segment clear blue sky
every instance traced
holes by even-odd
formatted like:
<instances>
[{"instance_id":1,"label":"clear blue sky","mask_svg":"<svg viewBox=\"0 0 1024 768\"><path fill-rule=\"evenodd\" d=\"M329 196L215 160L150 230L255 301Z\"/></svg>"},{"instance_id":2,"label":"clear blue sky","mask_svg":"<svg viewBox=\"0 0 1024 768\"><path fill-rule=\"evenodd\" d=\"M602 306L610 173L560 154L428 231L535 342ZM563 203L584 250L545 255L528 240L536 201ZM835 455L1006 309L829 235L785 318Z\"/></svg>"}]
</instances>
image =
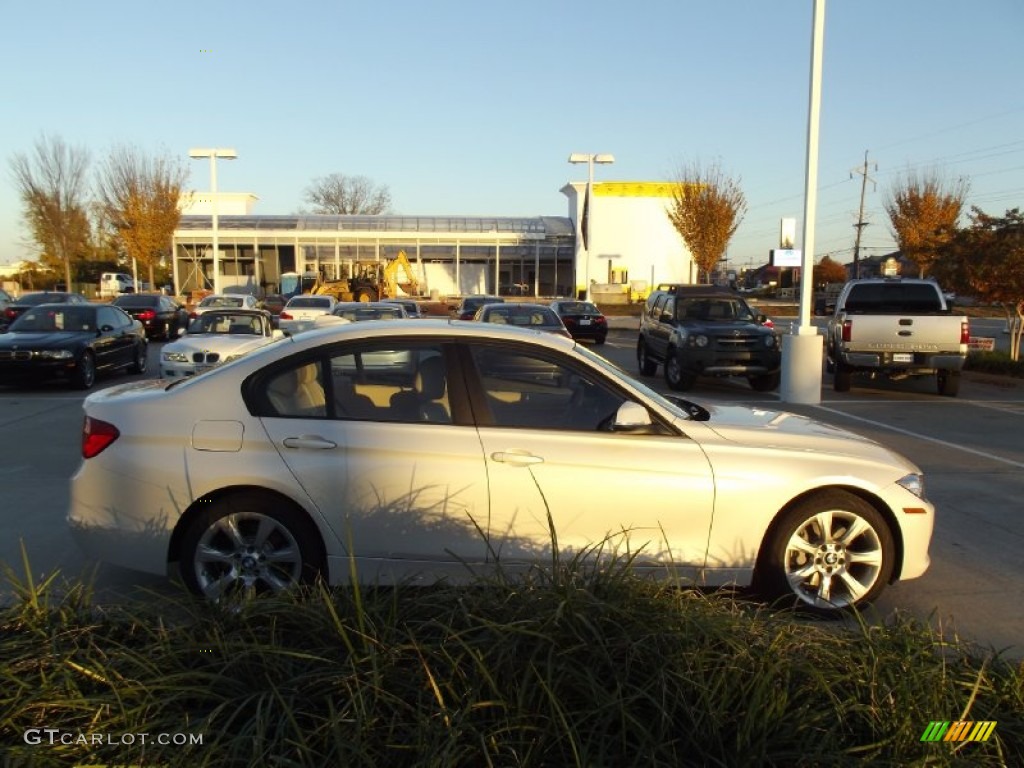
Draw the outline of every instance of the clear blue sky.
<instances>
[{"instance_id":1,"label":"clear blue sky","mask_svg":"<svg viewBox=\"0 0 1024 768\"><path fill-rule=\"evenodd\" d=\"M395 212L412 215L567 215L567 199L558 191L567 181L586 178L585 167L566 163L570 152L613 152L616 164L596 168L596 180L668 180L687 161L716 162L742 183L749 209L729 249L730 265L761 264L777 241L781 217L802 219L813 0L519 0L514 3L402 0L387 3L190 0L174 3L3 0L0 33L0 144L5 164L0 179L0 264L30 257L8 160L46 134L89 149L96 165L116 144L132 144L152 154L186 155L193 146L234 147L240 159L218 164L219 189L257 194L256 214L289 214L301 208L303 191L313 178L333 172L365 176L391 189ZM869 154L877 187L867 186L866 254L893 248L883 204L887 189L910 169L970 179L969 202L994 215L1024 204L1024 4L1017 0L829 0L826 11L816 252L850 261L861 179L851 172ZM208 162L191 160L191 187L208 189Z\"/></svg>"}]
</instances>

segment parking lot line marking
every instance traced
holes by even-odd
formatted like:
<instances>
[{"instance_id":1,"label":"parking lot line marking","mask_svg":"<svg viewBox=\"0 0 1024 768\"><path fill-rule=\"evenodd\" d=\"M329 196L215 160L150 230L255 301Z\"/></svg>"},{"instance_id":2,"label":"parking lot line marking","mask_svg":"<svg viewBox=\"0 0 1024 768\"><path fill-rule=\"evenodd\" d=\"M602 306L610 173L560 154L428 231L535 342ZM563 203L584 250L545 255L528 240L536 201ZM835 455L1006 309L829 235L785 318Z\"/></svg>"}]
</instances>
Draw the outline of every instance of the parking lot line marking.
<instances>
[{"instance_id":1,"label":"parking lot line marking","mask_svg":"<svg viewBox=\"0 0 1024 768\"><path fill-rule=\"evenodd\" d=\"M818 405L814 407L847 418L932 443L948 448L968 453L1019 468L1024 469L1024 462L1020 462L979 450L965 447L936 438L918 433L888 424L857 416L852 415L840 410L826 407Z\"/></svg>"}]
</instances>

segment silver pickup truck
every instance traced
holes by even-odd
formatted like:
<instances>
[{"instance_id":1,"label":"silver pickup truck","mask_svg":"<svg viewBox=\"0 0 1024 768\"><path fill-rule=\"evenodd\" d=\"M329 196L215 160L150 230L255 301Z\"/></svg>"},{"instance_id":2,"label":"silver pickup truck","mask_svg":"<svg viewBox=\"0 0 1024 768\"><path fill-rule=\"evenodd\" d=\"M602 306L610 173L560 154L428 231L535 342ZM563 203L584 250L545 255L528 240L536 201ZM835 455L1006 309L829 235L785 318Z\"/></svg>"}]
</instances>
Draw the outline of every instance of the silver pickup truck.
<instances>
[{"instance_id":1,"label":"silver pickup truck","mask_svg":"<svg viewBox=\"0 0 1024 768\"><path fill-rule=\"evenodd\" d=\"M854 279L846 284L837 299L834 313L829 321L826 339L827 368L833 375L834 391L849 391L853 373L868 373L871 377L884 376L893 379L935 374L939 395L956 396L959 390L960 374L968 353L969 325L967 317L952 314L940 286L932 280L903 278Z\"/></svg>"}]
</instances>

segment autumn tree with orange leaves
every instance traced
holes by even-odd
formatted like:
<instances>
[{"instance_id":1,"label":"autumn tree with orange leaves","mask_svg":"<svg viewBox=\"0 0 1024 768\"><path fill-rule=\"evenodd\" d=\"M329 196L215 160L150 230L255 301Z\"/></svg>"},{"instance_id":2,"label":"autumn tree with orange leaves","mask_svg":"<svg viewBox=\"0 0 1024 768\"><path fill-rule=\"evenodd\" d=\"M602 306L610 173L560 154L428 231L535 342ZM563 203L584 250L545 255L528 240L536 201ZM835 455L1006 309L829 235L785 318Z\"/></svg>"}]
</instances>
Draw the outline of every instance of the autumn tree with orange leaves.
<instances>
[{"instance_id":1,"label":"autumn tree with orange leaves","mask_svg":"<svg viewBox=\"0 0 1024 768\"><path fill-rule=\"evenodd\" d=\"M162 257L170 255L173 233L180 220L183 189L188 173L183 163L166 157L149 158L133 147L121 146L112 151L101 168L98 181L99 192L105 214L111 222L126 255L148 270L149 282L153 286L155 268Z\"/></svg>"},{"instance_id":2,"label":"autumn tree with orange leaves","mask_svg":"<svg viewBox=\"0 0 1024 768\"><path fill-rule=\"evenodd\" d=\"M900 251L918 266L919 277L925 276L941 252L954 238L969 188L969 182L961 177L950 182L934 172L921 174L911 171L893 184L884 205L890 220L891 231Z\"/></svg>"},{"instance_id":3,"label":"autumn tree with orange leaves","mask_svg":"<svg viewBox=\"0 0 1024 768\"><path fill-rule=\"evenodd\" d=\"M709 282L712 271L725 254L729 242L746 212L746 201L738 180L729 177L717 163L706 167L697 162L681 168L672 191L673 199L667 210L668 218L685 243L699 269L704 282Z\"/></svg>"}]
</instances>

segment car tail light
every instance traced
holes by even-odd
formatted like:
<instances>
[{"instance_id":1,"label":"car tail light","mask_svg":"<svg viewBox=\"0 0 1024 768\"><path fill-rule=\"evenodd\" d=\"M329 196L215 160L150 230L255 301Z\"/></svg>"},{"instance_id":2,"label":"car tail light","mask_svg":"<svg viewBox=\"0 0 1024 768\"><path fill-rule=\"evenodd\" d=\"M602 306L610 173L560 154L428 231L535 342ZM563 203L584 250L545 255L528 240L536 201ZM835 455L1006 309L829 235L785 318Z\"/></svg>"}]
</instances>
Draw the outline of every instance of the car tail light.
<instances>
[{"instance_id":1,"label":"car tail light","mask_svg":"<svg viewBox=\"0 0 1024 768\"><path fill-rule=\"evenodd\" d=\"M562 320L567 327L576 325L576 318L566 317Z\"/></svg>"},{"instance_id":2,"label":"car tail light","mask_svg":"<svg viewBox=\"0 0 1024 768\"><path fill-rule=\"evenodd\" d=\"M279 316L279 319L285 320L289 320L293 319L292 315L287 312L283 310L282 310Z\"/></svg>"},{"instance_id":3,"label":"car tail light","mask_svg":"<svg viewBox=\"0 0 1024 768\"><path fill-rule=\"evenodd\" d=\"M842 342L850 342L852 335L852 320L844 320L842 328Z\"/></svg>"},{"instance_id":4,"label":"car tail light","mask_svg":"<svg viewBox=\"0 0 1024 768\"><path fill-rule=\"evenodd\" d=\"M84 420L82 442L82 455L84 459L89 459L98 455L116 440L120 435L119 431L113 424L87 416Z\"/></svg>"},{"instance_id":5,"label":"car tail light","mask_svg":"<svg viewBox=\"0 0 1024 768\"><path fill-rule=\"evenodd\" d=\"M606 325L607 321L605 317L604 316L601 316L593 318L595 323L599 325Z\"/></svg>"},{"instance_id":6,"label":"car tail light","mask_svg":"<svg viewBox=\"0 0 1024 768\"><path fill-rule=\"evenodd\" d=\"M151 309L146 309L141 312L137 315L137 319L144 321L155 319L156 315L155 311Z\"/></svg>"},{"instance_id":7,"label":"car tail light","mask_svg":"<svg viewBox=\"0 0 1024 768\"><path fill-rule=\"evenodd\" d=\"M15 319L17 314L15 310L9 308L5 308L4 312L4 316L10 320Z\"/></svg>"},{"instance_id":8,"label":"car tail light","mask_svg":"<svg viewBox=\"0 0 1024 768\"><path fill-rule=\"evenodd\" d=\"M969 321L965 320L961 324L961 331L960 344L970 344L970 336Z\"/></svg>"}]
</instances>

